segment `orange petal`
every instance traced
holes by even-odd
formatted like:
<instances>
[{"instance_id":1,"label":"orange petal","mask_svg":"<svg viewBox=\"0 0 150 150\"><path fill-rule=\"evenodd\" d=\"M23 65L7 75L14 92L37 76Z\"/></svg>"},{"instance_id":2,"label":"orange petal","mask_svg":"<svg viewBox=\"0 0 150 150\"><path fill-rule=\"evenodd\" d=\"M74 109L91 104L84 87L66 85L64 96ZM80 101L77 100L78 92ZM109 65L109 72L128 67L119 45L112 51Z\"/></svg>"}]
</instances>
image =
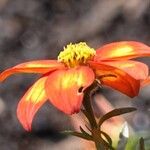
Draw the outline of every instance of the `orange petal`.
<instances>
[{"instance_id":1,"label":"orange petal","mask_svg":"<svg viewBox=\"0 0 150 150\"><path fill-rule=\"evenodd\" d=\"M135 79L129 75L125 72L117 68L107 65L94 62L92 62L91 60L90 65L95 71L97 77L100 81L103 84L111 87L131 97L137 96L139 92L140 85L140 81Z\"/></svg>"},{"instance_id":2,"label":"orange petal","mask_svg":"<svg viewBox=\"0 0 150 150\"><path fill-rule=\"evenodd\" d=\"M67 70L60 70L56 71L49 75L48 79L46 82L46 92L52 104L58 108L60 110L67 114L72 114L78 112L79 112L83 97L83 90L89 86L93 82L95 77L93 72L89 67L83 66L82 66L75 68L71 68Z\"/></svg>"},{"instance_id":3,"label":"orange petal","mask_svg":"<svg viewBox=\"0 0 150 150\"><path fill-rule=\"evenodd\" d=\"M97 61L98 60L114 60L129 59L133 58L146 56L150 56L150 47L142 43L133 41L123 41L121 42L116 42L105 45L100 48L96 51L96 55L94 59Z\"/></svg>"},{"instance_id":4,"label":"orange petal","mask_svg":"<svg viewBox=\"0 0 150 150\"><path fill-rule=\"evenodd\" d=\"M101 62L107 65L113 66L120 69L124 71L130 75L134 78L138 80L143 80L147 78L149 73L149 70L147 65L143 63L136 61L127 60L123 61L113 61Z\"/></svg>"},{"instance_id":5,"label":"orange petal","mask_svg":"<svg viewBox=\"0 0 150 150\"><path fill-rule=\"evenodd\" d=\"M9 76L16 73L42 73L42 74L46 73L50 71L53 71L57 69L63 69L64 67L64 65L63 64L58 62L55 60L38 60L36 61L32 61L24 63L22 63L6 70L0 74L0 81L3 81L4 80Z\"/></svg>"},{"instance_id":6,"label":"orange petal","mask_svg":"<svg viewBox=\"0 0 150 150\"><path fill-rule=\"evenodd\" d=\"M47 78L47 77L48 76L40 78L28 91L27 91L18 104L17 111L17 116L19 120L23 126L27 131L29 131L31 130L31 126L33 118L36 113L41 106L46 102L47 98L47 95L46 97L44 86L45 88L45 82Z\"/></svg>"}]
</instances>

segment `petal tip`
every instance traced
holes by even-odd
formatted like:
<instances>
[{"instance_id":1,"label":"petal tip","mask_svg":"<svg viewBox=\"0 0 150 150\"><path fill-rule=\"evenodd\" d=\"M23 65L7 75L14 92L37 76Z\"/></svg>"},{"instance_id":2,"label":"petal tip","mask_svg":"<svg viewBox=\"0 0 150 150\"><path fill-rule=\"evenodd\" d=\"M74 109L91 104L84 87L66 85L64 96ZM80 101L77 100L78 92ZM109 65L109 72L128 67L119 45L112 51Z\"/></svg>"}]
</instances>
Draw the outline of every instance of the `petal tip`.
<instances>
[{"instance_id":1,"label":"petal tip","mask_svg":"<svg viewBox=\"0 0 150 150\"><path fill-rule=\"evenodd\" d=\"M26 124L22 125L24 129L28 132L31 132L32 129L31 124L27 124L25 125Z\"/></svg>"}]
</instances>

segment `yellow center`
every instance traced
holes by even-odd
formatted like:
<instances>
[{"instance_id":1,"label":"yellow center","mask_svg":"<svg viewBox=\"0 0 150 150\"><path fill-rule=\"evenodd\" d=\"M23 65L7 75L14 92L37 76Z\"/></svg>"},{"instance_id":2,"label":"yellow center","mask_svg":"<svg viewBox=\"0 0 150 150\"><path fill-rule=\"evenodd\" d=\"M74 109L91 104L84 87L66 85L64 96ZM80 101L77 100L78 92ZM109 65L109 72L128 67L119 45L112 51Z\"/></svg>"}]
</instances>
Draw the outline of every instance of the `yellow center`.
<instances>
[{"instance_id":1,"label":"yellow center","mask_svg":"<svg viewBox=\"0 0 150 150\"><path fill-rule=\"evenodd\" d=\"M61 52L60 53L58 57L58 61L61 62L65 63L68 67L74 67L82 64L86 64L87 60L91 60L95 54L96 53L94 49L89 47L85 42L81 42L77 44L73 44L71 43L65 47L64 46L64 50Z\"/></svg>"}]
</instances>

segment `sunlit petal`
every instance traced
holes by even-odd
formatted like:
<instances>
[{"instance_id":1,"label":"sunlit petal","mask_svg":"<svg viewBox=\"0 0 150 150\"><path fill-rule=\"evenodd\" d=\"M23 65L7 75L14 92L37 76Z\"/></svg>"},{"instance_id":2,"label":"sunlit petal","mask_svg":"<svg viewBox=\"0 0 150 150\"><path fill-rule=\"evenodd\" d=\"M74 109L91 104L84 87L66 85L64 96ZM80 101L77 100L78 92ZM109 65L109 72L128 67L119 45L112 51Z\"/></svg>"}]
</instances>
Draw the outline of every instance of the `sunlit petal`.
<instances>
[{"instance_id":1,"label":"sunlit petal","mask_svg":"<svg viewBox=\"0 0 150 150\"><path fill-rule=\"evenodd\" d=\"M98 60L116 60L129 59L133 58L146 56L150 56L150 47L142 43L133 41L123 41L121 42L116 42L105 45L101 47L96 51L96 55L94 59L97 61Z\"/></svg>"},{"instance_id":2,"label":"sunlit petal","mask_svg":"<svg viewBox=\"0 0 150 150\"><path fill-rule=\"evenodd\" d=\"M91 61L90 64L90 65L95 71L97 77L100 81L103 84L111 87L131 97L137 96L138 92L139 94L140 81L135 79L129 75L125 72L119 69L112 66L109 66L104 64L96 63Z\"/></svg>"},{"instance_id":3,"label":"sunlit petal","mask_svg":"<svg viewBox=\"0 0 150 150\"><path fill-rule=\"evenodd\" d=\"M3 81L4 80L9 76L16 73L39 73L43 74L49 72L49 71L53 71L57 69L63 69L64 67L64 65L63 64L58 62L55 60L38 60L36 61L32 61L24 63L22 63L6 70L0 74L0 81Z\"/></svg>"},{"instance_id":4,"label":"sunlit petal","mask_svg":"<svg viewBox=\"0 0 150 150\"><path fill-rule=\"evenodd\" d=\"M127 60L123 61L115 61L103 62L104 64L116 67L124 71L130 75L134 78L138 80L143 80L147 78L149 73L149 70L147 65L143 63L136 61Z\"/></svg>"},{"instance_id":5,"label":"sunlit petal","mask_svg":"<svg viewBox=\"0 0 150 150\"><path fill-rule=\"evenodd\" d=\"M33 118L36 113L40 107L44 104L47 99L47 97L45 93L45 82L47 78L48 77L43 77L39 79L25 94L20 101L17 108L17 116L19 120L23 126L27 131L29 131L31 130L31 126Z\"/></svg>"},{"instance_id":6,"label":"sunlit petal","mask_svg":"<svg viewBox=\"0 0 150 150\"><path fill-rule=\"evenodd\" d=\"M90 85L93 81L95 77L93 72L89 67L83 66L79 66L81 67L71 68L67 70L59 70L54 72L50 75L49 76L47 81L46 82L46 93L51 103L58 108L58 109L67 114L72 114L78 112L80 109L83 97L83 93L84 89Z\"/></svg>"}]
</instances>

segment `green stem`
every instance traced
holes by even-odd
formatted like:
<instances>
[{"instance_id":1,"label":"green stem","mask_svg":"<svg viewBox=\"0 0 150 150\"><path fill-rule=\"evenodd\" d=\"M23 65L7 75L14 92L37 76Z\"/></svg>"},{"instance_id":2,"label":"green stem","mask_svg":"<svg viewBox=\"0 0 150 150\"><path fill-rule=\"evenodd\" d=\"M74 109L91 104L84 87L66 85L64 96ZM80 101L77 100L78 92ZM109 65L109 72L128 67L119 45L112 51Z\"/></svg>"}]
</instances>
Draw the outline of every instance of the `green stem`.
<instances>
[{"instance_id":1,"label":"green stem","mask_svg":"<svg viewBox=\"0 0 150 150\"><path fill-rule=\"evenodd\" d=\"M91 103L91 91L95 89L97 87L97 83L94 83L84 91L83 105L88 116L89 116L88 118L91 128L93 131L98 129L99 128L95 118ZM95 135L99 133L101 132L99 132L97 133L92 133L92 134L95 144L97 150L103 150L105 149L103 145L100 141L101 140L98 140L97 136L101 136L99 135Z\"/></svg>"},{"instance_id":2,"label":"green stem","mask_svg":"<svg viewBox=\"0 0 150 150\"><path fill-rule=\"evenodd\" d=\"M87 89L84 95L83 102L83 104L85 109L88 114L89 117L90 115L90 118L88 118L92 129L97 128L97 124L95 119L93 111L90 100L90 96L88 92L88 91Z\"/></svg>"},{"instance_id":3,"label":"green stem","mask_svg":"<svg viewBox=\"0 0 150 150\"><path fill-rule=\"evenodd\" d=\"M99 150L104 150L103 146L98 142L95 142L96 149Z\"/></svg>"}]
</instances>

